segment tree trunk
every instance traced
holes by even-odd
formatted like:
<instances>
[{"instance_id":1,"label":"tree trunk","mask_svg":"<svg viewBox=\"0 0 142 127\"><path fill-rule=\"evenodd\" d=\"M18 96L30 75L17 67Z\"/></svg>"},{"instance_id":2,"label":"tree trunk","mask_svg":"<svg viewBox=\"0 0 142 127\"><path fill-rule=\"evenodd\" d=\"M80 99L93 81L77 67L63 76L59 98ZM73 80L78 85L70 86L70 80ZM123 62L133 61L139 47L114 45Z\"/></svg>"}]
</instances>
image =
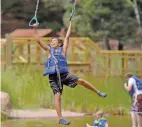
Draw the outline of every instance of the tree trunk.
<instances>
[{"instance_id":1,"label":"tree trunk","mask_svg":"<svg viewBox=\"0 0 142 127\"><path fill-rule=\"evenodd\" d=\"M118 49L119 50L123 50L124 46L119 40Z\"/></svg>"},{"instance_id":2,"label":"tree trunk","mask_svg":"<svg viewBox=\"0 0 142 127\"><path fill-rule=\"evenodd\" d=\"M111 48L109 44L109 38L107 34L106 34L104 38L105 47L107 50L111 50Z\"/></svg>"},{"instance_id":3,"label":"tree trunk","mask_svg":"<svg viewBox=\"0 0 142 127\"><path fill-rule=\"evenodd\" d=\"M137 21L139 25L139 30L138 30L140 34L141 37L142 35L142 30L140 17L138 9L137 1L135 0L133 0L133 6L136 18Z\"/></svg>"}]
</instances>

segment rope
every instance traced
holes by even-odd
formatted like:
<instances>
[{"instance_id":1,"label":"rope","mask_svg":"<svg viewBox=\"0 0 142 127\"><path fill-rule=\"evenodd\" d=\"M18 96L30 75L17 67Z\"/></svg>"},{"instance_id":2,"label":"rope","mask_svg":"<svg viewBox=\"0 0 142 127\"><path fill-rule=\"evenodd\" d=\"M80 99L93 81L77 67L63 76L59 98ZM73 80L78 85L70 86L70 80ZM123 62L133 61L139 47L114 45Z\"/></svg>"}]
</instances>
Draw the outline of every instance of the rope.
<instances>
[{"instance_id":1,"label":"rope","mask_svg":"<svg viewBox=\"0 0 142 127\"><path fill-rule=\"evenodd\" d=\"M72 12L71 12L69 21L71 21L75 10L76 4L76 0L74 2L74 4L72 8Z\"/></svg>"},{"instance_id":2,"label":"rope","mask_svg":"<svg viewBox=\"0 0 142 127\"><path fill-rule=\"evenodd\" d=\"M35 17L37 14L39 4L39 0L37 0L36 8L35 13Z\"/></svg>"}]
</instances>

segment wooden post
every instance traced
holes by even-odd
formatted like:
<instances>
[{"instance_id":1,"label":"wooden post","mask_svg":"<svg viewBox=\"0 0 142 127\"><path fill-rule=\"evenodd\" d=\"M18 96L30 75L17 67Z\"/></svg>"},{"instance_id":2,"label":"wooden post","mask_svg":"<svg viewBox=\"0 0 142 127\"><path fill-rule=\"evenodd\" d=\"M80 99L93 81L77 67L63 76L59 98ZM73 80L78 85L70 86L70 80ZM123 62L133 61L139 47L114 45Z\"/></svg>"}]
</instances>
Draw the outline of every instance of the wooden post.
<instances>
[{"instance_id":1,"label":"wooden post","mask_svg":"<svg viewBox=\"0 0 142 127\"><path fill-rule=\"evenodd\" d=\"M27 55L28 59L27 57L28 61L29 64L31 61L31 57L30 59L31 55L30 57L31 52L30 48L30 44L28 42L27 47Z\"/></svg>"},{"instance_id":2,"label":"wooden post","mask_svg":"<svg viewBox=\"0 0 142 127\"><path fill-rule=\"evenodd\" d=\"M6 69L6 42L1 40L1 69L4 70Z\"/></svg>"},{"instance_id":3,"label":"wooden post","mask_svg":"<svg viewBox=\"0 0 142 127\"><path fill-rule=\"evenodd\" d=\"M36 63L39 64L40 62L41 53L41 49L37 43L36 50Z\"/></svg>"},{"instance_id":4,"label":"wooden post","mask_svg":"<svg viewBox=\"0 0 142 127\"><path fill-rule=\"evenodd\" d=\"M128 71L128 55L127 53L124 59L125 59L125 64L124 73L129 72ZM124 74L124 75L125 75L126 74Z\"/></svg>"},{"instance_id":5,"label":"wooden post","mask_svg":"<svg viewBox=\"0 0 142 127\"><path fill-rule=\"evenodd\" d=\"M6 67L11 67L12 63L12 39L11 35L7 34L6 35Z\"/></svg>"},{"instance_id":6,"label":"wooden post","mask_svg":"<svg viewBox=\"0 0 142 127\"><path fill-rule=\"evenodd\" d=\"M108 54L108 76L111 76L111 54Z\"/></svg>"},{"instance_id":7,"label":"wooden post","mask_svg":"<svg viewBox=\"0 0 142 127\"><path fill-rule=\"evenodd\" d=\"M74 63L75 59L75 41L71 40L72 42L72 60Z\"/></svg>"},{"instance_id":8,"label":"wooden post","mask_svg":"<svg viewBox=\"0 0 142 127\"><path fill-rule=\"evenodd\" d=\"M140 55L139 67L139 71L138 74L139 72L139 77L142 78L142 55Z\"/></svg>"},{"instance_id":9,"label":"wooden post","mask_svg":"<svg viewBox=\"0 0 142 127\"><path fill-rule=\"evenodd\" d=\"M22 56L23 54L23 44L18 44L19 56Z\"/></svg>"},{"instance_id":10,"label":"wooden post","mask_svg":"<svg viewBox=\"0 0 142 127\"><path fill-rule=\"evenodd\" d=\"M124 61L125 63L124 59L125 61L124 57L124 53L122 53L122 77L124 77L125 73L125 64Z\"/></svg>"}]
</instances>

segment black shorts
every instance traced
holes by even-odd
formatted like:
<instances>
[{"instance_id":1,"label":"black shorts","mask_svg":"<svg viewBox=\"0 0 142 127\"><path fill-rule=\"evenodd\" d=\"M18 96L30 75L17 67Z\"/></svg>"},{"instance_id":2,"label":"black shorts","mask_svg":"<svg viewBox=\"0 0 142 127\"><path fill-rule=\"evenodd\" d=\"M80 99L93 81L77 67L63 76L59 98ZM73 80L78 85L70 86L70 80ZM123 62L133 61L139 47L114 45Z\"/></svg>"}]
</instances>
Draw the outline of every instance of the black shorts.
<instances>
[{"instance_id":1,"label":"black shorts","mask_svg":"<svg viewBox=\"0 0 142 127\"><path fill-rule=\"evenodd\" d=\"M68 87L74 88L77 84L77 82L79 78L74 75L73 75L69 73L60 73L61 81L62 89L60 89L59 84L58 78L57 74L50 74L49 77L49 82L54 94L57 94L55 93L60 92L62 94L63 89L63 85L70 86Z\"/></svg>"}]
</instances>

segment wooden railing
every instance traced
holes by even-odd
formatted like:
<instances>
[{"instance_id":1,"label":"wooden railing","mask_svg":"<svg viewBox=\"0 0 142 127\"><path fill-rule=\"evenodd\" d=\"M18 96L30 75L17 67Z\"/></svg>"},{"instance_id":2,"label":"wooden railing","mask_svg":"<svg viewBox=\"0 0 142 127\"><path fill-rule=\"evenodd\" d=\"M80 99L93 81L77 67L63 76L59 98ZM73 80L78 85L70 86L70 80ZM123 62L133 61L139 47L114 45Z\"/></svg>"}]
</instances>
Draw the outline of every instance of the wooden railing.
<instances>
[{"instance_id":1,"label":"wooden railing","mask_svg":"<svg viewBox=\"0 0 142 127\"><path fill-rule=\"evenodd\" d=\"M3 43L3 49L2 49L4 53L3 52L2 57L6 59L3 59L2 60L2 65L9 66L13 65L14 64L22 64L43 65L45 61L46 61L49 54L49 53L44 51L37 43L35 40L35 38L13 38L9 35L6 35L6 41L7 42ZM91 66L90 55L91 55L90 50L94 50L94 47L96 51L100 51L100 50L99 46L95 45L94 44L89 38L70 38L70 43L68 51L68 61L69 67L73 67L71 69L75 70L86 71L91 71L90 64ZM42 38L42 40L48 44L50 43L51 38ZM64 39L63 37L62 39ZM93 46L90 46L91 45Z\"/></svg>"},{"instance_id":2,"label":"wooden railing","mask_svg":"<svg viewBox=\"0 0 142 127\"><path fill-rule=\"evenodd\" d=\"M70 69L74 71L85 72L85 73L89 71L94 73L94 75L112 76L123 75L127 72L134 72L142 76L142 51L113 51L101 50L99 46L91 40L88 38L70 38L70 43L68 51L68 62ZM1 55L2 60L2 64L6 67L11 66L14 64L26 64L39 65L43 65L45 61L46 61L48 56L48 52L45 52L37 43L34 38L13 38L9 35L6 35L6 41L2 43L1 47L3 52ZM42 38L42 40L48 44L50 43L51 38Z\"/></svg>"},{"instance_id":3,"label":"wooden railing","mask_svg":"<svg viewBox=\"0 0 142 127\"><path fill-rule=\"evenodd\" d=\"M142 77L142 51L115 51L101 50L99 54L97 56L96 61L98 62L96 62L98 66L97 68L99 68L100 65L103 69L102 69L105 73L105 75L111 76L109 75L115 76L120 75L124 76L127 72L133 72L138 75Z\"/></svg>"}]
</instances>

